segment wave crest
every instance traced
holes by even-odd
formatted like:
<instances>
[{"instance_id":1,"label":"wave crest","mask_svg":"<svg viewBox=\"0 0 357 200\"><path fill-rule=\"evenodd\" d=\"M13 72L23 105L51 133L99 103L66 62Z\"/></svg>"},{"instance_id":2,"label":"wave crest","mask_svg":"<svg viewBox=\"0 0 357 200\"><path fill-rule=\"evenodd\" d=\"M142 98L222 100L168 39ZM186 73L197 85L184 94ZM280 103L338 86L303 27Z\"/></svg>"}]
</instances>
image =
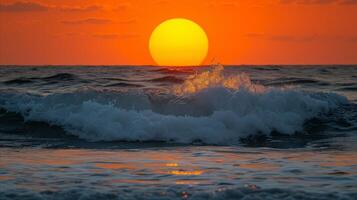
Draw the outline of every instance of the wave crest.
<instances>
[{"instance_id":1,"label":"wave crest","mask_svg":"<svg viewBox=\"0 0 357 200\"><path fill-rule=\"evenodd\" d=\"M187 80L182 84L174 87L173 90L175 94L180 95L190 94L198 92L208 88L217 87L221 87L238 90L238 89L243 88L253 92L263 92L267 89L264 86L252 83L250 76L245 73L241 73L237 75L225 76L223 75L224 67L219 64L214 66L212 70L203 72L202 73L189 76Z\"/></svg>"}]
</instances>

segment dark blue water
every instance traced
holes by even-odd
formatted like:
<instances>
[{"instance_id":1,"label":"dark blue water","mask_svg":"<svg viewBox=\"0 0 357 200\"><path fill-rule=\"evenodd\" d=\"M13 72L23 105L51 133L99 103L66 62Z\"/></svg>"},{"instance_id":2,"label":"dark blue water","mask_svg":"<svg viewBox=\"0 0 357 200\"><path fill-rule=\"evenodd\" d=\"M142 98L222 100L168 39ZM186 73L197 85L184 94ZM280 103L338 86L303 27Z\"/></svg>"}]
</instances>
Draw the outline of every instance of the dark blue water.
<instances>
[{"instance_id":1,"label":"dark blue water","mask_svg":"<svg viewBox=\"0 0 357 200\"><path fill-rule=\"evenodd\" d=\"M89 66L0 66L0 199L208 199L357 199L357 66L213 66L197 68L182 68Z\"/></svg>"}]
</instances>

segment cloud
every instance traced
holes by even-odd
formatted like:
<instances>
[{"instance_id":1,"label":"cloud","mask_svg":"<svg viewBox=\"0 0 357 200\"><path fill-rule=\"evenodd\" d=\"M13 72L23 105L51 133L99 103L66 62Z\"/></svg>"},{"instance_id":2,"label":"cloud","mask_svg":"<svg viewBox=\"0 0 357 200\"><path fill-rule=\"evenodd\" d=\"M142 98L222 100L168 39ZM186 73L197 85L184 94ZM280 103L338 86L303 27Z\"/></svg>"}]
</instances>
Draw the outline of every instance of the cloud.
<instances>
[{"instance_id":1,"label":"cloud","mask_svg":"<svg viewBox=\"0 0 357 200\"><path fill-rule=\"evenodd\" d=\"M69 37L78 36L82 35L82 33L73 32L69 32L64 34L67 36L71 36Z\"/></svg>"},{"instance_id":2,"label":"cloud","mask_svg":"<svg viewBox=\"0 0 357 200\"><path fill-rule=\"evenodd\" d=\"M208 2L207 6L208 5L210 7L224 7L233 8L239 5L237 1L231 1L233 0L227 1L227 0L225 1L212 1Z\"/></svg>"},{"instance_id":3,"label":"cloud","mask_svg":"<svg viewBox=\"0 0 357 200\"><path fill-rule=\"evenodd\" d=\"M87 19L69 20L65 20L61 21L62 24L71 25L84 25L89 24L98 25L115 24L132 24L136 23L136 19L133 18L133 19L122 20L118 21L119 20L114 21L110 19L102 18L85 18Z\"/></svg>"},{"instance_id":4,"label":"cloud","mask_svg":"<svg viewBox=\"0 0 357 200\"><path fill-rule=\"evenodd\" d=\"M102 39L116 39L120 36L117 34L95 34L91 36Z\"/></svg>"},{"instance_id":5,"label":"cloud","mask_svg":"<svg viewBox=\"0 0 357 200\"><path fill-rule=\"evenodd\" d=\"M280 3L285 4L301 4L308 5L325 4L336 3L336 0L280 0Z\"/></svg>"},{"instance_id":6,"label":"cloud","mask_svg":"<svg viewBox=\"0 0 357 200\"><path fill-rule=\"evenodd\" d=\"M62 33L56 33L52 35L55 38L62 38L67 37L73 39L75 36L75 38L79 37L86 38L90 37L98 39L107 40L123 40L135 38L140 37L140 35L139 34L131 33L124 33L120 34L116 33L94 33L94 34L86 32L66 32Z\"/></svg>"},{"instance_id":7,"label":"cloud","mask_svg":"<svg viewBox=\"0 0 357 200\"><path fill-rule=\"evenodd\" d=\"M169 3L169 1L165 0L157 0L153 2L153 5L162 6L168 5Z\"/></svg>"},{"instance_id":8,"label":"cloud","mask_svg":"<svg viewBox=\"0 0 357 200\"><path fill-rule=\"evenodd\" d=\"M307 5L328 5L332 4L345 5L357 5L357 0L280 0L279 3L288 5L290 4Z\"/></svg>"},{"instance_id":9,"label":"cloud","mask_svg":"<svg viewBox=\"0 0 357 200\"><path fill-rule=\"evenodd\" d=\"M348 36L338 35L336 36L331 36L327 38L328 40L333 41L337 41L351 43L357 43L357 36L350 35Z\"/></svg>"},{"instance_id":10,"label":"cloud","mask_svg":"<svg viewBox=\"0 0 357 200\"><path fill-rule=\"evenodd\" d=\"M122 20L117 22L117 23L122 24L133 24L137 22L137 20L133 18L133 19Z\"/></svg>"},{"instance_id":11,"label":"cloud","mask_svg":"<svg viewBox=\"0 0 357 200\"><path fill-rule=\"evenodd\" d=\"M99 11L103 9L101 6L95 5L90 5L92 6L78 7L62 6L51 7L55 10L69 12L90 12Z\"/></svg>"},{"instance_id":12,"label":"cloud","mask_svg":"<svg viewBox=\"0 0 357 200\"><path fill-rule=\"evenodd\" d=\"M38 3L30 2L16 2L12 4L0 4L0 11L3 12L33 12L44 11L48 10L48 7L44 5Z\"/></svg>"},{"instance_id":13,"label":"cloud","mask_svg":"<svg viewBox=\"0 0 357 200\"><path fill-rule=\"evenodd\" d=\"M343 0L345 1L341 1L340 4L345 5L357 5L357 0Z\"/></svg>"},{"instance_id":14,"label":"cloud","mask_svg":"<svg viewBox=\"0 0 357 200\"><path fill-rule=\"evenodd\" d=\"M112 21L108 19L98 18L89 18L85 19L76 20L68 21L61 21L61 23L68 25L83 25L88 24L101 25L108 24L112 23Z\"/></svg>"},{"instance_id":15,"label":"cloud","mask_svg":"<svg viewBox=\"0 0 357 200\"><path fill-rule=\"evenodd\" d=\"M276 35L270 34L272 35L261 33L248 33L243 36L247 37L257 39L273 41L284 42L294 42L298 43L322 41L325 42L339 42L356 43L357 41L357 36L349 35L350 36L336 35L307 35L303 36L291 35Z\"/></svg>"},{"instance_id":16,"label":"cloud","mask_svg":"<svg viewBox=\"0 0 357 200\"><path fill-rule=\"evenodd\" d=\"M260 39L273 41L288 42L296 42L300 43L301 42L311 42L317 40L319 37L316 35L304 36L286 35L269 35L262 33L249 33L244 35L247 36L245 37Z\"/></svg>"},{"instance_id":17,"label":"cloud","mask_svg":"<svg viewBox=\"0 0 357 200\"><path fill-rule=\"evenodd\" d=\"M93 34L92 36L96 38L104 39L108 40L121 39L128 39L138 37L140 36L136 34L116 34L108 33L110 34L106 33L108 34Z\"/></svg>"},{"instance_id":18,"label":"cloud","mask_svg":"<svg viewBox=\"0 0 357 200\"><path fill-rule=\"evenodd\" d=\"M357 36L353 36L348 38L348 42L357 43Z\"/></svg>"},{"instance_id":19,"label":"cloud","mask_svg":"<svg viewBox=\"0 0 357 200\"><path fill-rule=\"evenodd\" d=\"M113 8L114 13L115 12L118 12L123 11L129 8L131 4L129 3L122 3L118 5Z\"/></svg>"},{"instance_id":20,"label":"cloud","mask_svg":"<svg viewBox=\"0 0 357 200\"><path fill-rule=\"evenodd\" d=\"M26 1L19 1L11 4L0 4L0 12L32 12L47 11L51 10L54 11L75 12L88 12L99 11L103 9L102 7L97 5L82 6L66 6L62 5L58 6L52 5L47 5L34 2Z\"/></svg>"}]
</instances>

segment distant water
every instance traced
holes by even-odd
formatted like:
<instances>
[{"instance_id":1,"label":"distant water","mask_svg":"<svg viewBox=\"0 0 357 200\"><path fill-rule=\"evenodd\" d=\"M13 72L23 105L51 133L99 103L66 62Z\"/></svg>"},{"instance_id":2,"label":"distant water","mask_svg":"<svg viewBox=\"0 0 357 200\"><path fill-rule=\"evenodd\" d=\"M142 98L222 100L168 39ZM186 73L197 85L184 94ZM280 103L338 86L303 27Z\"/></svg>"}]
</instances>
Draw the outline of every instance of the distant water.
<instances>
[{"instance_id":1,"label":"distant water","mask_svg":"<svg viewBox=\"0 0 357 200\"><path fill-rule=\"evenodd\" d=\"M72 66L0 66L0 199L244 199L357 199L357 66L211 66L196 68L164 68L144 66Z\"/></svg>"}]
</instances>

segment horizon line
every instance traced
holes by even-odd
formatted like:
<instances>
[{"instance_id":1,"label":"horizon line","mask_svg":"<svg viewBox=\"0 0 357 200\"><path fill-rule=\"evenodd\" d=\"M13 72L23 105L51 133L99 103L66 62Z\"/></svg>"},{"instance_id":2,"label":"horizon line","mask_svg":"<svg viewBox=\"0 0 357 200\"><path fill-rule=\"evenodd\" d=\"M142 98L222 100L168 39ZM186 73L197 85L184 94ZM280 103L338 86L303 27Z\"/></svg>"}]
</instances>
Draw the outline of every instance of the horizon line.
<instances>
[{"instance_id":1,"label":"horizon line","mask_svg":"<svg viewBox=\"0 0 357 200\"><path fill-rule=\"evenodd\" d=\"M192 66L162 66L156 65L142 64L144 65L136 64L0 64L0 67L11 66L20 67L18 66L29 67L48 67L52 66L57 67L61 66L68 67L74 67L78 66L79 67L83 66L92 67L98 67L102 66L111 67L131 67L129 66L138 67L206 67L213 66L219 64L229 67L239 67L260 66L356 66L357 64L357 63L353 64L224 64L218 63L216 64L211 64Z\"/></svg>"}]
</instances>

